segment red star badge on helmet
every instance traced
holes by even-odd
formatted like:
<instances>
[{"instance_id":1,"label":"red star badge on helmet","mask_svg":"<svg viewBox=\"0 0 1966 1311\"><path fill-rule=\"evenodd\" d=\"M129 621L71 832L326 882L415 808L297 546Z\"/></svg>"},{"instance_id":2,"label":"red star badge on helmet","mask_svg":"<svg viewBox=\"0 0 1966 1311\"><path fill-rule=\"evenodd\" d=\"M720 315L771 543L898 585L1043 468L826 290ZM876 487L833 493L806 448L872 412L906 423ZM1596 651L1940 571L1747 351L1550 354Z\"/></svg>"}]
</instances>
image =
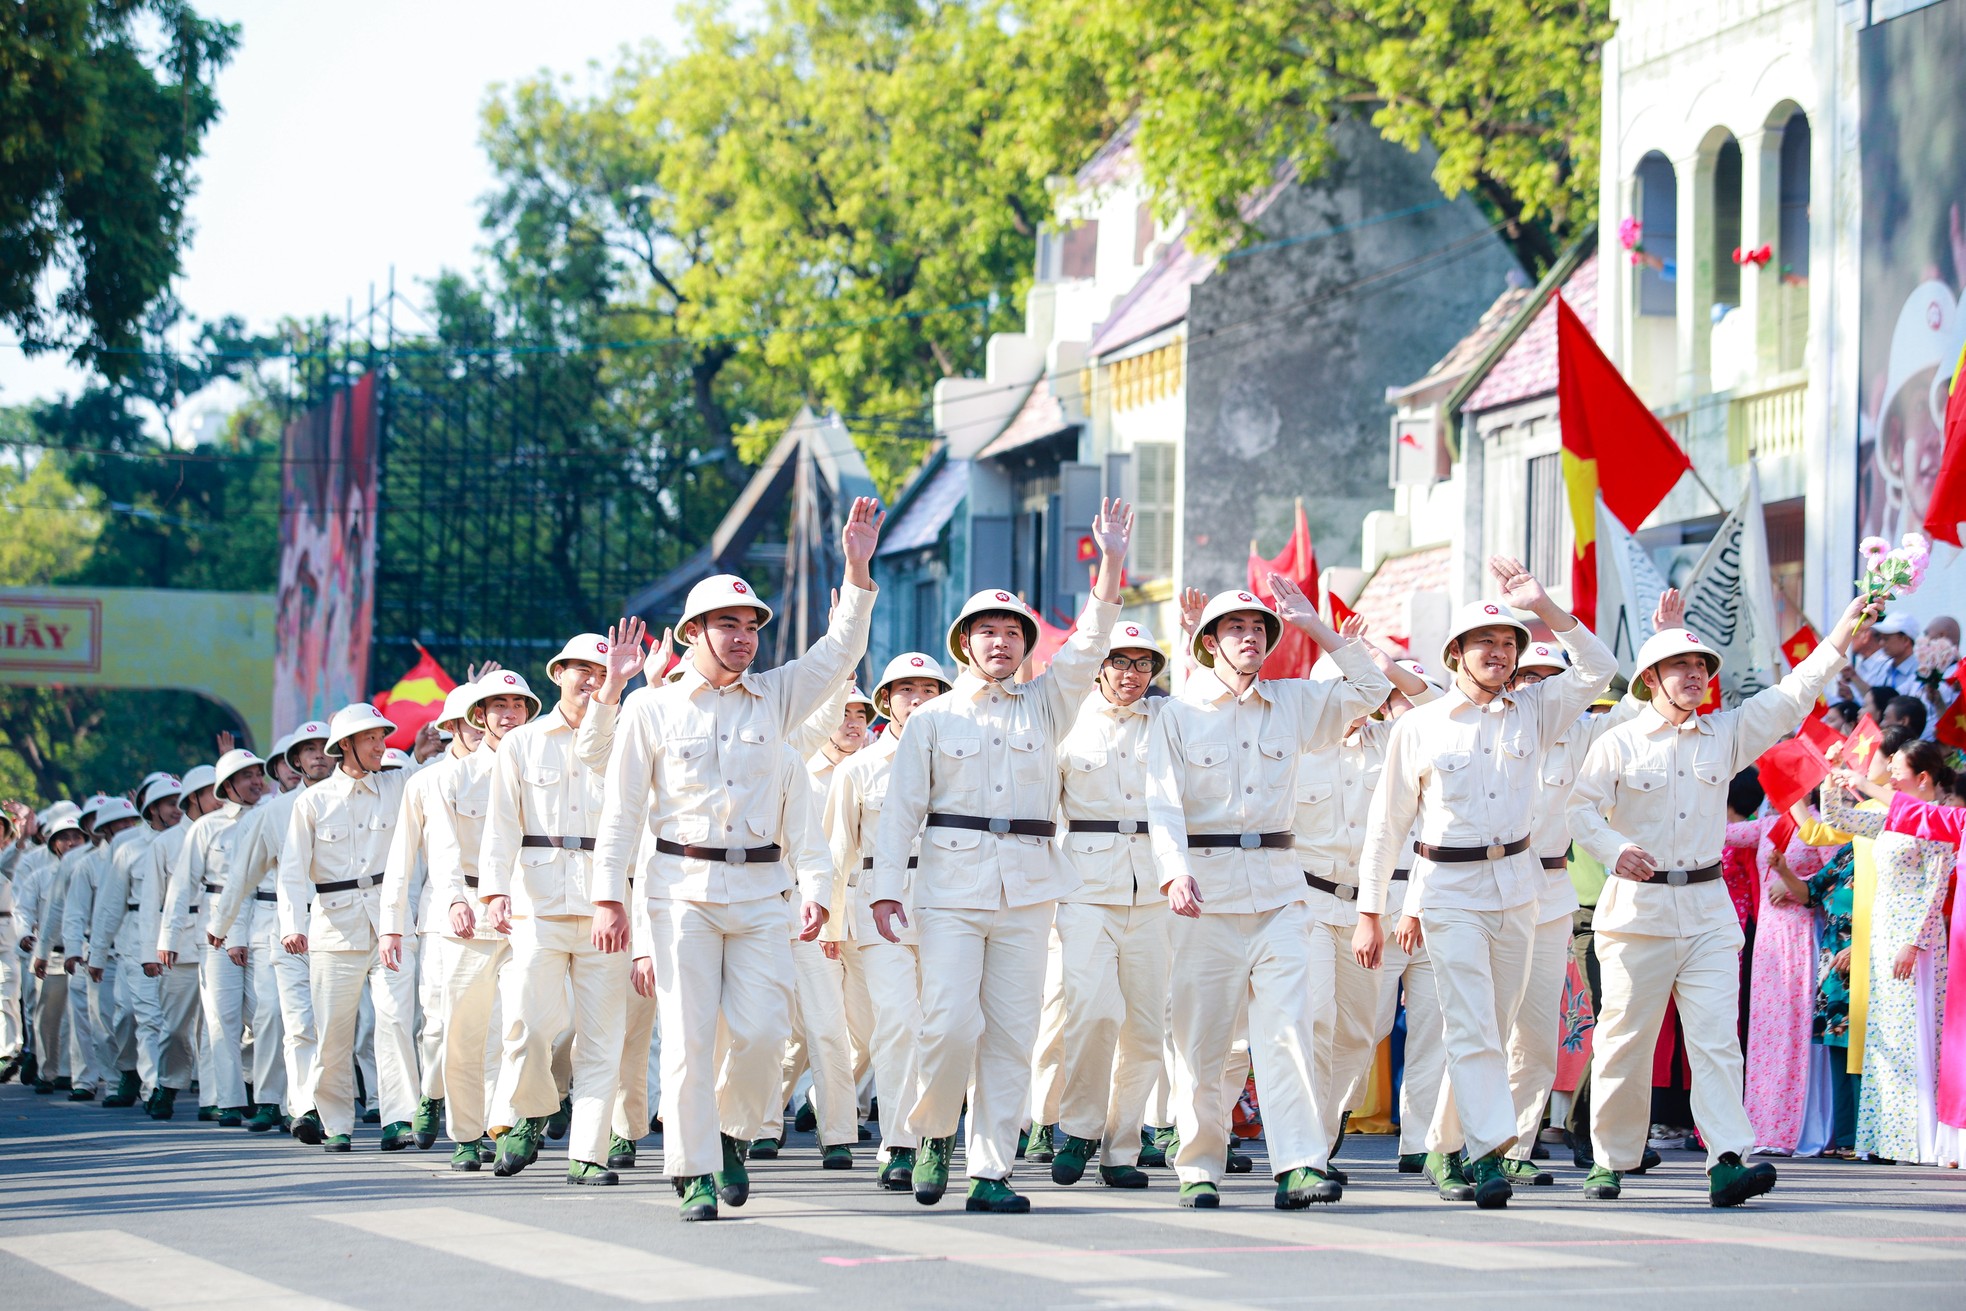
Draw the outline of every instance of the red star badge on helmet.
<instances>
[{"instance_id":1,"label":"red star badge on helmet","mask_svg":"<svg viewBox=\"0 0 1966 1311\"><path fill-rule=\"evenodd\" d=\"M1012 598L1005 592L999 591L994 594L995 599L1000 602L1009 602Z\"/></svg>"},{"instance_id":2,"label":"red star badge on helmet","mask_svg":"<svg viewBox=\"0 0 1966 1311\"><path fill-rule=\"evenodd\" d=\"M1498 615L1499 611L1498 606L1491 604L1484 605L1484 613L1492 615Z\"/></svg>"},{"instance_id":3,"label":"red star badge on helmet","mask_svg":"<svg viewBox=\"0 0 1966 1311\"><path fill-rule=\"evenodd\" d=\"M1701 642L1697 635L1689 631L1686 634L1686 639L1690 644L1697 645Z\"/></svg>"},{"instance_id":4,"label":"red star badge on helmet","mask_svg":"<svg viewBox=\"0 0 1966 1311\"><path fill-rule=\"evenodd\" d=\"M505 682L509 685L516 685L517 679L515 675L508 673L505 677Z\"/></svg>"},{"instance_id":5,"label":"red star badge on helmet","mask_svg":"<svg viewBox=\"0 0 1966 1311\"><path fill-rule=\"evenodd\" d=\"M605 655L608 649L608 645L604 640L597 643L597 652Z\"/></svg>"},{"instance_id":6,"label":"red star badge on helmet","mask_svg":"<svg viewBox=\"0 0 1966 1311\"><path fill-rule=\"evenodd\" d=\"M920 668L925 667L924 658L917 656L911 659L911 667Z\"/></svg>"},{"instance_id":7,"label":"red star badge on helmet","mask_svg":"<svg viewBox=\"0 0 1966 1311\"><path fill-rule=\"evenodd\" d=\"M1244 602L1253 603L1255 599L1252 595L1246 592L1242 592L1238 594L1238 599Z\"/></svg>"}]
</instances>

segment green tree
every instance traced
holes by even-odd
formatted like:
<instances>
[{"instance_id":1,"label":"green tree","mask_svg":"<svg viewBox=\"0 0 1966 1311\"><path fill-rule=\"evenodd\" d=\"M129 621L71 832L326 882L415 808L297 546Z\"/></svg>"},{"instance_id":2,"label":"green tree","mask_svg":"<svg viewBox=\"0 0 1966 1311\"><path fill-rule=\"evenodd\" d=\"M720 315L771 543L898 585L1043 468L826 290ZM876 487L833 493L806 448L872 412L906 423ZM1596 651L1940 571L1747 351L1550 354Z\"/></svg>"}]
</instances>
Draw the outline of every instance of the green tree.
<instances>
[{"instance_id":1,"label":"green tree","mask_svg":"<svg viewBox=\"0 0 1966 1311\"><path fill-rule=\"evenodd\" d=\"M19 333L25 350L71 349L76 359L114 376L129 366L145 314L178 271L194 160L219 110L212 82L237 45L237 27L205 20L185 0L14 0L0 24L0 261L0 321Z\"/></svg>"},{"instance_id":2,"label":"green tree","mask_svg":"<svg viewBox=\"0 0 1966 1311\"><path fill-rule=\"evenodd\" d=\"M1330 126L1344 116L1363 112L1394 143L1437 151L1435 178L1449 197L1470 191L1495 216L1526 266L1541 270L1596 211L1601 46L1614 31L1605 0L1062 0L1024 0L1024 39L1044 72L1024 87L1017 112L1040 132L1056 134L1056 116L1081 112L1071 102L1091 94L1114 124L1136 117L1138 157L1164 217L1186 212L1195 245L1222 250L1247 235L1240 205L1286 170L1312 175L1331 158Z\"/></svg>"}]
</instances>

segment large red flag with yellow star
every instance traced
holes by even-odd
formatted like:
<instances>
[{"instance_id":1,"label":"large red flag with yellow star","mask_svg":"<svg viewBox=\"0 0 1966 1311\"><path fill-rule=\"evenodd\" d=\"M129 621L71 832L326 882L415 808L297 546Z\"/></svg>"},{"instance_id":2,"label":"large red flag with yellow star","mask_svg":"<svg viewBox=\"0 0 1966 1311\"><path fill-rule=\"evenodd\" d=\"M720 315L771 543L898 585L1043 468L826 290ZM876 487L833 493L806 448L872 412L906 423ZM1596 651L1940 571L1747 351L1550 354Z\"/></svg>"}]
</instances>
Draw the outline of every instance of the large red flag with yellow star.
<instances>
[{"instance_id":1,"label":"large red flag with yellow star","mask_svg":"<svg viewBox=\"0 0 1966 1311\"><path fill-rule=\"evenodd\" d=\"M397 682L391 690L372 699L372 704L397 727L386 739L386 745L408 751L412 750L418 731L440 714L446 694L457 684L426 649L418 643L419 660Z\"/></svg>"},{"instance_id":2,"label":"large red flag with yellow star","mask_svg":"<svg viewBox=\"0 0 1966 1311\"><path fill-rule=\"evenodd\" d=\"M1633 391L1561 296L1555 300L1559 373L1558 382L1563 470L1574 535L1571 612L1595 629L1597 584L1595 502L1600 493L1608 510L1634 533L1691 465L1687 456L1643 401Z\"/></svg>"}]
</instances>

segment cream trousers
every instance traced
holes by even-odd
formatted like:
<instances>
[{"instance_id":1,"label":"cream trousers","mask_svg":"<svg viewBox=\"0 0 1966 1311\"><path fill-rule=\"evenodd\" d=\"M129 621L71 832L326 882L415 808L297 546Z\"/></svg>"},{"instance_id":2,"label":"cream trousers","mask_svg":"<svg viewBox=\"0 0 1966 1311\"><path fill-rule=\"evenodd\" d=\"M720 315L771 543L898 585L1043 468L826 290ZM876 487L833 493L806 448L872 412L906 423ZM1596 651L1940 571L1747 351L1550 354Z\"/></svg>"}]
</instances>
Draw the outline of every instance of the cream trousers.
<instances>
[{"instance_id":1,"label":"cream trousers","mask_svg":"<svg viewBox=\"0 0 1966 1311\"><path fill-rule=\"evenodd\" d=\"M225 949L206 945L201 948L199 983L204 1028L211 1050L210 1061L213 1083L200 1085L200 1105L236 1108L246 1106L242 1053L245 1017L246 969L234 964Z\"/></svg>"},{"instance_id":2,"label":"cream trousers","mask_svg":"<svg viewBox=\"0 0 1966 1311\"><path fill-rule=\"evenodd\" d=\"M1055 923L1049 935L1037 1036L1031 1054L1031 1087L1029 1121L1035 1128L1055 1124L1060 1120L1063 1085L1063 1041L1065 1025L1064 976L1063 951Z\"/></svg>"},{"instance_id":3,"label":"cream trousers","mask_svg":"<svg viewBox=\"0 0 1966 1311\"><path fill-rule=\"evenodd\" d=\"M1540 1130L1545 1105L1553 1088L1561 1027L1561 1006L1570 954L1572 918L1568 913L1535 926L1526 988L1511 1028L1507 1049L1510 1089L1516 1115L1518 1141L1508 1154L1528 1161Z\"/></svg>"},{"instance_id":4,"label":"cream trousers","mask_svg":"<svg viewBox=\"0 0 1966 1311\"><path fill-rule=\"evenodd\" d=\"M649 1134L650 1088L658 1004L655 996L644 997L633 989L632 983L627 993L623 1043L619 1069L619 1083L611 1123L611 1133L634 1143Z\"/></svg>"},{"instance_id":5,"label":"cream trousers","mask_svg":"<svg viewBox=\"0 0 1966 1311\"><path fill-rule=\"evenodd\" d=\"M286 1074L286 1113L296 1117L311 1108L312 1082L318 1051L312 995L311 972L308 954L293 955L276 946L272 954L272 969L280 1012L283 1054Z\"/></svg>"},{"instance_id":6,"label":"cream trousers","mask_svg":"<svg viewBox=\"0 0 1966 1311\"><path fill-rule=\"evenodd\" d=\"M625 1023L630 964L628 952L602 953L592 945L592 916L515 917L510 934L511 961L506 965L503 1049L495 1105L508 1105L517 1116L543 1119L559 1109L560 1098L553 1072L554 1042L572 1019L573 1041L570 1095L573 1107L566 1147L569 1161L605 1164Z\"/></svg>"},{"instance_id":7,"label":"cream trousers","mask_svg":"<svg viewBox=\"0 0 1966 1311\"><path fill-rule=\"evenodd\" d=\"M248 947L248 989L253 1047L251 1078L253 1103L278 1106L287 1101L288 1073L282 1011L275 958L286 954L277 943L270 946L256 940Z\"/></svg>"},{"instance_id":8,"label":"cream trousers","mask_svg":"<svg viewBox=\"0 0 1966 1311\"><path fill-rule=\"evenodd\" d=\"M756 1137L781 1138L784 1132L783 1113L799 1077L809 1065L812 1076L812 1101L817 1120L817 1134L821 1146L854 1145L858 1142L857 1100L847 1019L843 963L826 958L822 943L793 941L790 945L796 974L792 1037L786 1046L781 1069L780 1094Z\"/></svg>"},{"instance_id":9,"label":"cream trousers","mask_svg":"<svg viewBox=\"0 0 1966 1311\"><path fill-rule=\"evenodd\" d=\"M1318 1009L1315 1031L1319 1104L1327 1143L1336 1141L1344 1112L1353 1104L1354 1087L1363 1081L1381 1038L1376 1029L1381 1007L1381 978L1358 964L1351 950L1352 926L1313 922L1309 931L1314 993L1332 998L1331 1005Z\"/></svg>"},{"instance_id":10,"label":"cream trousers","mask_svg":"<svg viewBox=\"0 0 1966 1311\"><path fill-rule=\"evenodd\" d=\"M399 998L374 946L366 951L309 951L308 956L318 1047L309 1099L328 1136L353 1133L355 1044L359 1006L365 991L372 999L379 1019L397 1007ZM413 1043L383 1040L379 1022L376 1054L380 1087L379 1111L384 1124L410 1121L416 1104L416 1075ZM407 1035L406 1024L398 1030Z\"/></svg>"},{"instance_id":11,"label":"cream trousers","mask_svg":"<svg viewBox=\"0 0 1966 1311\"><path fill-rule=\"evenodd\" d=\"M1062 946L1063 993L1061 1130L1068 1135L1102 1143L1100 1159L1104 1166L1136 1165L1148 1097L1163 1071L1163 1027L1169 993L1172 913L1163 900L1145 905L1119 906L1061 903L1056 910L1055 933Z\"/></svg>"},{"instance_id":12,"label":"cream trousers","mask_svg":"<svg viewBox=\"0 0 1966 1311\"><path fill-rule=\"evenodd\" d=\"M505 937L485 931L470 939L438 938L433 954L439 958L444 1021L443 1050L446 1132L455 1144L474 1143L487 1133L492 1080L487 1077L488 1064L495 1075L497 1066L492 1017L498 1008L500 975L510 961L511 949Z\"/></svg>"},{"instance_id":13,"label":"cream trousers","mask_svg":"<svg viewBox=\"0 0 1966 1311\"><path fill-rule=\"evenodd\" d=\"M1379 1009L1374 1025L1373 1049L1392 1032L1402 995L1407 1014L1400 1100L1400 1154L1409 1155L1427 1152L1430 1127L1442 1098L1446 1063L1440 1004L1432 960L1424 944L1410 957L1387 935L1379 975ZM1369 1066L1360 1068L1344 1095L1345 1106L1356 1105L1369 1076Z\"/></svg>"},{"instance_id":14,"label":"cream trousers","mask_svg":"<svg viewBox=\"0 0 1966 1311\"><path fill-rule=\"evenodd\" d=\"M1517 1138L1515 1106L1510 1093L1505 1040L1527 985L1530 950L1535 928L1536 905L1532 902L1501 911L1424 907L1420 916L1426 947L1435 968L1447 1062L1448 1089L1440 1100L1428 1149L1446 1152L1463 1149L1470 1161L1513 1146Z\"/></svg>"},{"instance_id":15,"label":"cream trousers","mask_svg":"<svg viewBox=\"0 0 1966 1311\"><path fill-rule=\"evenodd\" d=\"M886 1148L916 1148L920 1140L905 1127L915 1105L919 1073L919 1035L922 1025L921 974L916 945L882 941L844 944L851 978L858 978L866 993L871 1016L867 1047L878 1097L881 1147Z\"/></svg>"}]
</instances>

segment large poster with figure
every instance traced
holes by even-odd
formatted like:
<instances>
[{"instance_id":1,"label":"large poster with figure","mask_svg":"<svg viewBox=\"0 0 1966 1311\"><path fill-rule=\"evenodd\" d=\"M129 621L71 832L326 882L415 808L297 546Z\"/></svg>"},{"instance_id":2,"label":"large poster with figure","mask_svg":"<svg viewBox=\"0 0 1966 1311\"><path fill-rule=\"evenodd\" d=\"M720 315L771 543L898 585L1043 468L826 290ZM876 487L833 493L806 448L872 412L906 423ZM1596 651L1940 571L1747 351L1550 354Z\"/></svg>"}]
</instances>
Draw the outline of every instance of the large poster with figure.
<instances>
[{"instance_id":1,"label":"large poster with figure","mask_svg":"<svg viewBox=\"0 0 1966 1311\"><path fill-rule=\"evenodd\" d=\"M283 432L281 522L275 669L275 725L281 732L307 719L326 719L334 710L363 698L371 636L378 468L375 376L370 373L295 419Z\"/></svg>"},{"instance_id":2,"label":"large poster with figure","mask_svg":"<svg viewBox=\"0 0 1966 1311\"><path fill-rule=\"evenodd\" d=\"M1966 332L1966 100L1959 95L1959 71L1966 66L1966 0L1945 0L1865 28L1860 34L1862 173L1863 180L1859 448L1859 536L1879 535L1896 545L1904 533L1920 531L1941 456L1943 419L1948 384ZM1966 557L1941 545L1922 591L1906 604L1919 617L1966 613Z\"/></svg>"}]
</instances>

